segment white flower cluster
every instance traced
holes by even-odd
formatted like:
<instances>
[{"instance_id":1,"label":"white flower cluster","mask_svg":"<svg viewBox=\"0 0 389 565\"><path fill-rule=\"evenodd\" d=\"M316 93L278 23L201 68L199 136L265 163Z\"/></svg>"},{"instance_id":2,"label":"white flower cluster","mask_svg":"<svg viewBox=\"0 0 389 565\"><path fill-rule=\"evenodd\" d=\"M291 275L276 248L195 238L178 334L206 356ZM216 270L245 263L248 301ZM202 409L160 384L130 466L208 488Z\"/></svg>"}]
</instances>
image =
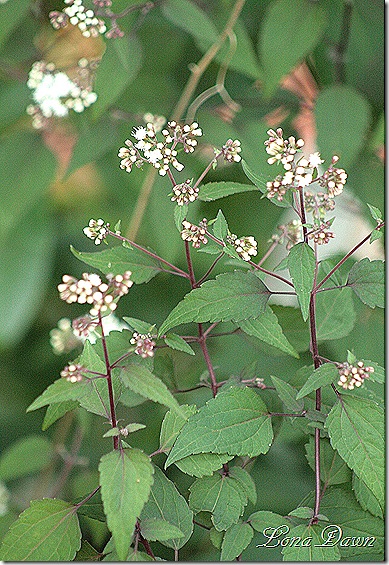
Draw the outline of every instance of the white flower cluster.
<instances>
[{"instance_id":1,"label":"white flower cluster","mask_svg":"<svg viewBox=\"0 0 389 565\"><path fill-rule=\"evenodd\" d=\"M331 222L323 222L316 226L313 231L308 234L308 238L313 240L315 243L320 245L329 243L330 239L335 237L335 235L329 228Z\"/></svg>"},{"instance_id":2,"label":"white flower cluster","mask_svg":"<svg viewBox=\"0 0 389 565\"><path fill-rule=\"evenodd\" d=\"M82 341L75 333L72 324L71 320L67 318L61 318L58 322L57 327L52 329L50 332L50 343L52 347L55 354L59 355L63 353L68 352L74 349L78 346L81 345Z\"/></svg>"},{"instance_id":3,"label":"white flower cluster","mask_svg":"<svg viewBox=\"0 0 389 565\"><path fill-rule=\"evenodd\" d=\"M200 224L200 226L197 226L186 220L182 222L183 229L181 232L181 238L185 241L192 242L192 246L195 248L200 248L201 244L205 244L209 241L206 236L206 220L204 219Z\"/></svg>"},{"instance_id":4,"label":"white flower cluster","mask_svg":"<svg viewBox=\"0 0 389 565\"><path fill-rule=\"evenodd\" d=\"M60 298L68 303L75 303L91 305L90 316L96 316L100 313L116 310L117 304L115 301L128 292L133 283L130 279L131 271L127 271L122 275L107 275L108 283L103 283L98 274L93 274L83 273L82 279L78 280L68 275L63 275L62 279L62 283L58 285L58 290L60 294Z\"/></svg>"},{"instance_id":5,"label":"white flower cluster","mask_svg":"<svg viewBox=\"0 0 389 565\"><path fill-rule=\"evenodd\" d=\"M224 158L227 162L240 162L242 157L238 154L241 152L241 141L237 140L228 139L226 143L223 146L221 151Z\"/></svg>"},{"instance_id":6,"label":"white flower cluster","mask_svg":"<svg viewBox=\"0 0 389 565\"><path fill-rule=\"evenodd\" d=\"M56 30L66 26L69 22L70 24L78 27L84 37L95 37L106 32L107 28L105 22L101 18L97 17L94 11L85 7L82 2L82 0L63 0L67 5L62 12L50 12L49 17L51 23Z\"/></svg>"},{"instance_id":7,"label":"white flower cluster","mask_svg":"<svg viewBox=\"0 0 389 565\"><path fill-rule=\"evenodd\" d=\"M103 219L94 220L96 219L91 219L87 227L83 228L84 234L90 239L94 240L95 244L98 245L106 238L109 230L109 224L104 222Z\"/></svg>"},{"instance_id":8,"label":"white flower cluster","mask_svg":"<svg viewBox=\"0 0 389 565\"><path fill-rule=\"evenodd\" d=\"M131 344L136 345L135 354L139 355L143 358L154 357L154 348L156 344L153 337L150 333L146 334L139 334L138 332L134 332L132 337L130 341Z\"/></svg>"},{"instance_id":9,"label":"white flower cluster","mask_svg":"<svg viewBox=\"0 0 389 565\"><path fill-rule=\"evenodd\" d=\"M72 383L81 382L84 377L83 372L86 369L82 365L73 363L64 367L64 369L60 372L60 376L68 381Z\"/></svg>"},{"instance_id":10,"label":"white flower cluster","mask_svg":"<svg viewBox=\"0 0 389 565\"><path fill-rule=\"evenodd\" d=\"M364 380L369 377L370 373L374 372L374 367L365 367L363 361L358 361L356 366L345 362L339 370L339 378L338 385L347 390L352 390L356 387L362 386Z\"/></svg>"},{"instance_id":11,"label":"white flower cluster","mask_svg":"<svg viewBox=\"0 0 389 565\"><path fill-rule=\"evenodd\" d=\"M245 261L250 261L252 257L257 255L257 242L253 236L247 236L238 238L235 234L231 234L227 237L227 241L232 244L237 252L241 257Z\"/></svg>"},{"instance_id":12,"label":"white flower cluster","mask_svg":"<svg viewBox=\"0 0 389 565\"><path fill-rule=\"evenodd\" d=\"M191 202L194 202L198 197L199 191L199 187L192 187L190 184L190 179L187 179L184 183L175 185L173 188L173 196L171 197L171 201L176 201L177 205L182 206Z\"/></svg>"},{"instance_id":13,"label":"white flower cluster","mask_svg":"<svg viewBox=\"0 0 389 565\"><path fill-rule=\"evenodd\" d=\"M177 160L177 146L182 143L185 153L193 152L197 144L195 137L203 135L197 123L182 126L173 121L167 123L167 128L162 130L164 141L158 141L154 124L150 122L144 126L140 126L133 129L132 134L136 141L135 145L129 138L125 142L126 146L119 149L118 157L121 159L120 167L130 173L133 166L141 167L146 161L157 169L160 175L164 176L169 169L170 165L180 172L185 166Z\"/></svg>"},{"instance_id":14,"label":"white flower cluster","mask_svg":"<svg viewBox=\"0 0 389 565\"><path fill-rule=\"evenodd\" d=\"M68 115L69 109L73 109L75 112L79 113L96 101L97 97L96 93L92 92L90 87L83 88L75 82L71 80L67 74L56 69L54 63L46 63L43 61L38 61L33 64L29 74L27 85L32 91L32 98L36 104L27 106L27 113L33 117L33 126L38 129L45 126L48 118L54 117L64 117Z\"/></svg>"},{"instance_id":15,"label":"white flower cluster","mask_svg":"<svg viewBox=\"0 0 389 565\"><path fill-rule=\"evenodd\" d=\"M269 164L282 164L285 171L283 175L279 175L272 181L267 182L267 198L277 198L278 201L282 201L284 196L289 189L304 188L314 182L318 182L322 187L326 187L329 196L332 197L341 193L347 178L347 175L343 169L338 169L333 166L339 159L336 155L332 159L332 166L320 176L318 176L318 167L324 162L318 152L310 154L308 158L304 157L296 158L296 155L304 145L304 141L300 139L297 140L292 136L284 140L282 128L278 128L275 132L273 129L268 130L269 139L265 141L266 151L270 156L267 160Z\"/></svg>"}]
</instances>

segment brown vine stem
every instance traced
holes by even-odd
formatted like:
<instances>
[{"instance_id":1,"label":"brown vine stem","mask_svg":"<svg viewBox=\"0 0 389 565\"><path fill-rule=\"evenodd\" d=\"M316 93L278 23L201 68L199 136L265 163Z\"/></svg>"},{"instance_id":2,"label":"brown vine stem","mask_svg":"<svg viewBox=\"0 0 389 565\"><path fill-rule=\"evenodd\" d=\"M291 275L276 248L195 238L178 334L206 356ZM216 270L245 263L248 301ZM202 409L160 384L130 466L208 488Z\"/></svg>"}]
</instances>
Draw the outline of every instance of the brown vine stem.
<instances>
[{"instance_id":1,"label":"brown vine stem","mask_svg":"<svg viewBox=\"0 0 389 565\"><path fill-rule=\"evenodd\" d=\"M237 0L224 29L215 42L195 66L191 67L191 75L172 113L171 119L179 121L185 111L202 76L222 46L224 42L231 33L235 24L244 5L245 0ZM157 174L157 168L150 168L142 185L140 191L130 222L129 227L126 233L130 239L135 239L139 230Z\"/></svg>"}]
</instances>

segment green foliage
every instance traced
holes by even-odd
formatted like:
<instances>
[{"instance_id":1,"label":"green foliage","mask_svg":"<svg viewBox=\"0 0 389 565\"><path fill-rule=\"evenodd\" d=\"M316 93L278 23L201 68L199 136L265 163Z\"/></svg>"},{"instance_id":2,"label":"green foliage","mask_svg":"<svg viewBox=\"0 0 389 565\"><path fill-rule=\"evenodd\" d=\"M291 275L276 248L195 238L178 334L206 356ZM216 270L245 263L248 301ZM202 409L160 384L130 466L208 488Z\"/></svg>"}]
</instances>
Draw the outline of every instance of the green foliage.
<instances>
[{"instance_id":1,"label":"green foliage","mask_svg":"<svg viewBox=\"0 0 389 565\"><path fill-rule=\"evenodd\" d=\"M0 479L4 481L11 480L36 472L47 466L52 460L54 456L54 451L52 443L45 437L32 435L21 439L10 446L1 454L0 461Z\"/></svg>"},{"instance_id":2,"label":"green foliage","mask_svg":"<svg viewBox=\"0 0 389 565\"><path fill-rule=\"evenodd\" d=\"M252 272L233 271L235 272L221 274L214 280L207 281L199 288L193 290L185 296L184 300L175 307L159 329L159 335L163 334L171 328L180 324L190 322L225 321L229 320L238 321L257 317L264 311L270 292L261 280Z\"/></svg>"},{"instance_id":3,"label":"green foliage","mask_svg":"<svg viewBox=\"0 0 389 565\"><path fill-rule=\"evenodd\" d=\"M270 420L267 414L266 406L257 393L247 388L228 387L230 388L220 392L215 398L208 401L197 413L190 417L182 429L172 449L166 462L166 467L183 458L198 453L211 453L254 456L260 453L266 453L271 445L273 434Z\"/></svg>"},{"instance_id":4,"label":"green foliage","mask_svg":"<svg viewBox=\"0 0 389 565\"><path fill-rule=\"evenodd\" d=\"M294 286L299 302L304 321L307 320L309 313L309 304L314 281L315 257L312 249L307 243L300 243L294 246L293 246L288 255L288 268L293 281Z\"/></svg>"},{"instance_id":5,"label":"green foliage","mask_svg":"<svg viewBox=\"0 0 389 565\"><path fill-rule=\"evenodd\" d=\"M138 449L122 449L110 452L102 457L99 465L101 493L108 526L113 536L117 553L120 560L125 560L128 553L131 541L131 535L135 527L136 521L149 496L152 483L154 469L148 457Z\"/></svg>"},{"instance_id":6,"label":"green foliage","mask_svg":"<svg viewBox=\"0 0 389 565\"><path fill-rule=\"evenodd\" d=\"M164 340L166 344L167 345L173 349L177 350L182 351L191 355L195 355L195 353L191 347L186 342L186 341L176 334L170 332L169 331L164 338Z\"/></svg>"},{"instance_id":7,"label":"green foliage","mask_svg":"<svg viewBox=\"0 0 389 565\"><path fill-rule=\"evenodd\" d=\"M283 404L286 410L298 413L302 411L304 405L303 401L297 399L296 392L294 388L289 384L281 379L274 376L271 376L272 381L275 388L279 397Z\"/></svg>"},{"instance_id":8,"label":"green foliage","mask_svg":"<svg viewBox=\"0 0 389 565\"><path fill-rule=\"evenodd\" d=\"M381 261L370 261L367 257L354 264L349 273L347 283L354 291L363 303L372 308L376 306L384 309L385 295L385 282L384 263Z\"/></svg>"},{"instance_id":9,"label":"green foliage","mask_svg":"<svg viewBox=\"0 0 389 565\"><path fill-rule=\"evenodd\" d=\"M72 561L81 545L81 533L75 509L71 504L58 499L44 499L31 502L31 506L22 513L17 521L13 523L9 531L4 538L0 551L1 559L8 561Z\"/></svg>"},{"instance_id":10,"label":"green foliage","mask_svg":"<svg viewBox=\"0 0 389 565\"><path fill-rule=\"evenodd\" d=\"M351 477L351 472L345 462L335 450L331 446L329 442L326 438L320 438L320 478L325 485L332 485L341 484L345 482L349 482ZM309 442L305 445L306 457L310 466L314 470L315 468L315 460L314 451L315 447L313 437L309 437Z\"/></svg>"},{"instance_id":11,"label":"green foliage","mask_svg":"<svg viewBox=\"0 0 389 565\"><path fill-rule=\"evenodd\" d=\"M334 382L338 377L338 372L334 364L329 363L325 363L313 372L308 378L306 382L300 390L297 395L297 399L303 398L313 391L322 387L323 386L328 385Z\"/></svg>"},{"instance_id":12,"label":"green foliage","mask_svg":"<svg viewBox=\"0 0 389 565\"><path fill-rule=\"evenodd\" d=\"M354 327L356 322L356 315L353 303L352 293L349 288L344 288L318 293L316 302L317 306L317 337L319 341L335 340L341 338L350 334Z\"/></svg>"},{"instance_id":13,"label":"green foliage","mask_svg":"<svg viewBox=\"0 0 389 565\"><path fill-rule=\"evenodd\" d=\"M199 193L199 199L206 202L216 200L234 194L249 192L256 190L256 187L253 185L241 184L233 182L211 182L201 186Z\"/></svg>"},{"instance_id":14,"label":"green foliage","mask_svg":"<svg viewBox=\"0 0 389 565\"><path fill-rule=\"evenodd\" d=\"M229 528L225 532L221 548L221 561L231 561L238 557L249 544L253 537L254 531L249 524L239 521L238 523L233 525Z\"/></svg>"},{"instance_id":15,"label":"green foliage","mask_svg":"<svg viewBox=\"0 0 389 565\"><path fill-rule=\"evenodd\" d=\"M312 561L316 562L321 561L340 561L340 552L338 546L323 546L323 539L322 537L323 527L318 525L307 526L303 525L298 525L288 531L288 538L301 540L300 543L292 543L286 546L282 551L284 561L304 561L308 562Z\"/></svg>"},{"instance_id":16,"label":"green foliage","mask_svg":"<svg viewBox=\"0 0 389 565\"><path fill-rule=\"evenodd\" d=\"M351 396L342 396L331 410L326 421L326 428L329 432L331 444L361 480L365 482L382 505L384 500L384 427L383 410L372 401Z\"/></svg>"}]
</instances>

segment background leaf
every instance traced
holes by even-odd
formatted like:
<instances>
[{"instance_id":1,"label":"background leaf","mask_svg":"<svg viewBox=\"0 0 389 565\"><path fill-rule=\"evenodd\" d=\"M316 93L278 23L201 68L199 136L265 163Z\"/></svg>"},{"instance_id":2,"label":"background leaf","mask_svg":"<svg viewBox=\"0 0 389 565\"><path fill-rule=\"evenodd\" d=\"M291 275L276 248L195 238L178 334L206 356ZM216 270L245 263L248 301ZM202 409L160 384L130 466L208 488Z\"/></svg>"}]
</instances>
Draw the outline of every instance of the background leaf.
<instances>
[{"instance_id":1,"label":"background leaf","mask_svg":"<svg viewBox=\"0 0 389 565\"><path fill-rule=\"evenodd\" d=\"M319 341L333 340L341 338L348 335L354 328L356 321L356 315L354 307L351 289L346 288L317 293L316 305L317 337Z\"/></svg>"},{"instance_id":2,"label":"background leaf","mask_svg":"<svg viewBox=\"0 0 389 565\"><path fill-rule=\"evenodd\" d=\"M236 523L238 524L233 525L228 529L226 531L223 539L221 551L221 561L232 561L242 553L244 549L248 546L252 539L254 534L253 530L249 524L241 522Z\"/></svg>"},{"instance_id":3,"label":"background leaf","mask_svg":"<svg viewBox=\"0 0 389 565\"><path fill-rule=\"evenodd\" d=\"M40 470L47 466L52 460L54 456L54 449L52 444L46 437L32 435L20 439L10 446L1 454L0 461L0 479L6 481L18 478Z\"/></svg>"},{"instance_id":4,"label":"background leaf","mask_svg":"<svg viewBox=\"0 0 389 565\"><path fill-rule=\"evenodd\" d=\"M349 273L347 281L347 285L351 287L363 303L368 305L371 308L379 307L384 309L385 299L385 280L384 263L381 261L370 261L367 257L354 264Z\"/></svg>"},{"instance_id":5,"label":"background leaf","mask_svg":"<svg viewBox=\"0 0 389 565\"><path fill-rule=\"evenodd\" d=\"M320 438L320 478L325 485L333 485L351 481L351 472L345 462L340 456L337 451L332 448L329 442L326 438ZM310 466L313 471L315 468L315 462L314 452L315 447L314 442L314 438L310 436L309 441L305 446L306 457Z\"/></svg>"},{"instance_id":6,"label":"background leaf","mask_svg":"<svg viewBox=\"0 0 389 565\"><path fill-rule=\"evenodd\" d=\"M227 182L224 181L220 182L213 182L207 183L201 186L199 192L199 199L207 202L216 200L234 194L249 192L257 190L256 186L247 184L242 184L234 182Z\"/></svg>"},{"instance_id":7,"label":"background leaf","mask_svg":"<svg viewBox=\"0 0 389 565\"><path fill-rule=\"evenodd\" d=\"M288 266L289 270L299 302L303 318L306 322L309 312L310 294L313 288L315 264L315 259L313 250L307 243L299 243L291 248L288 257Z\"/></svg>"}]
</instances>

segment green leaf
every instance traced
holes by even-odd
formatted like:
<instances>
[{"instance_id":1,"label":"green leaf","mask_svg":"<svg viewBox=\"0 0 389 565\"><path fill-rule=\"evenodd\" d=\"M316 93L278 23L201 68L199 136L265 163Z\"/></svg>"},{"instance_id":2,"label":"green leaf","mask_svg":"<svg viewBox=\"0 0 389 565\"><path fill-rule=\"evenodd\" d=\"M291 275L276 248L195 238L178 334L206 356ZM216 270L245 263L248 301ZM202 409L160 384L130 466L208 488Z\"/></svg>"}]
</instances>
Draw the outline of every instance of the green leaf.
<instances>
[{"instance_id":1,"label":"green leaf","mask_svg":"<svg viewBox=\"0 0 389 565\"><path fill-rule=\"evenodd\" d=\"M119 246L100 252L91 253L79 252L71 246L72 253L79 259L88 265L98 269L105 274L113 273L113 275L122 274L129 269L132 273L131 279L136 285L150 281L161 270L157 261L145 253L135 248L131 249Z\"/></svg>"},{"instance_id":2,"label":"green leaf","mask_svg":"<svg viewBox=\"0 0 389 565\"><path fill-rule=\"evenodd\" d=\"M254 184L260 191L264 196L268 193L266 185L268 178L264 174L255 172L250 168L246 161L242 159L242 168L246 175ZM287 208L291 207L291 203L287 193L282 201L278 201L276 197L270 198L270 202L271 202L277 206Z\"/></svg>"},{"instance_id":3,"label":"green leaf","mask_svg":"<svg viewBox=\"0 0 389 565\"><path fill-rule=\"evenodd\" d=\"M235 479L216 473L210 477L206 477L196 480L189 489L190 490L189 505L192 510L196 513L203 511L212 513L211 521L217 530L226 530L232 525L237 523L240 516L244 513L244 508L247 503L247 498L242 497L242 493Z\"/></svg>"},{"instance_id":4,"label":"green leaf","mask_svg":"<svg viewBox=\"0 0 389 565\"><path fill-rule=\"evenodd\" d=\"M221 531L220 532L213 527L211 527L210 531L209 529L210 539L211 543L219 550L221 549L222 541L223 541L224 533L225 532Z\"/></svg>"},{"instance_id":5,"label":"green leaf","mask_svg":"<svg viewBox=\"0 0 389 565\"><path fill-rule=\"evenodd\" d=\"M385 526L384 522L380 519L363 510L356 500L351 490L346 490L347 485L343 485L342 488L333 486L327 488L321 500L321 512L327 516L333 528L323 532L324 540L329 540L330 532L333 532L333 539L332 543L336 543L340 550L343 560L354 561L358 555L358 560L366 561L370 560L370 554L377 556L374 560L383 560L384 540L384 534ZM313 503L314 496L312 494L310 498Z\"/></svg>"},{"instance_id":6,"label":"green leaf","mask_svg":"<svg viewBox=\"0 0 389 565\"><path fill-rule=\"evenodd\" d=\"M315 258L313 250L307 243L298 243L291 248L288 258L288 267L298 299L304 321L308 319L309 312L310 296L313 287L315 267Z\"/></svg>"},{"instance_id":7,"label":"green leaf","mask_svg":"<svg viewBox=\"0 0 389 565\"><path fill-rule=\"evenodd\" d=\"M131 330L135 331L141 334L146 334L151 332L154 330L155 326L141 320L135 318L124 316L123 319L131 328Z\"/></svg>"},{"instance_id":8,"label":"green leaf","mask_svg":"<svg viewBox=\"0 0 389 565\"><path fill-rule=\"evenodd\" d=\"M214 453L236 455L245 455L252 457L267 452L272 442L273 436L271 422L265 405L259 395L254 391L248 388L230 387L228 390L222 391L214 398L208 401L197 413L190 417L182 429L172 449L166 462L166 467L183 458L196 453Z\"/></svg>"},{"instance_id":9,"label":"green leaf","mask_svg":"<svg viewBox=\"0 0 389 565\"><path fill-rule=\"evenodd\" d=\"M254 505L257 501L257 496L255 483L253 479L249 473L243 468L238 466L233 466L229 471L229 476L235 478L240 484L248 498Z\"/></svg>"},{"instance_id":10,"label":"green leaf","mask_svg":"<svg viewBox=\"0 0 389 565\"><path fill-rule=\"evenodd\" d=\"M81 542L81 546L75 557L74 561L78 562L93 561L99 561L102 555L86 540L82 539Z\"/></svg>"},{"instance_id":11,"label":"green leaf","mask_svg":"<svg viewBox=\"0 0 389 565\"><path fill-rule=\"evenodd\" d=\"M385 383L385 369L374 362L369 360L362 360L365 366L370 366L374 368L374 372L369 374L369 380L379 383Z\"/></svg>"},{"instance_id":12,"label":"green leaf","mask_svg":"<svg viewBox=\"0 0 389 565\"><path fill-rule=\"evenodd\" d=\"M186 204L182 206L176 205L174 209L174 221L178 231L181 232L183 228L182 223L187 216L188 212L188 205Z\"/></svg>"},{"instance_id":13,"label":"green leaf","mask_svg":"<svg viewBox=\"0 0 389 565\"><path fill-rule=\"evenodd\" d=\"M276 391L286 410L298 413L301 413L304 405L304 402L300 400L297 400L296 391L290 384L281 379L274 376L271 376L272 381L276 389Z\"/></svg>"},{"instance_id":14,"label":"green leaf","mask_svg":"<svg viewBox=\"0 0 389 565\"><path fill-rule=\"evenodd\" d=\"M318 341L324 341L343 338L348 335L354 327L356 320L356 315L353 303L352 291L348 288L344 288L323 292L319 292L316 296L316 317L317 337Z\"/></svg>"},{"instance_id":15,"label":"green leaf","mask_svg":"<svg viewBox=\"0 0 389 565\"><path fill-rule=\"evenodd\" d=\"M108 526L113 536L117 553L120 560L125 560L128 553L131 540L136 521L148 499L153 481L153 467L148 456L138 449L119 449L106 454L102 457L99 465L101 493Z\"/></svg>"},{"instance_id":16,"label":"green leaf","mask_svg":"<svg viewBox=\"0 0 389 565\"><path fill-rule=\"evenodd\" d=\"M177 401L168 389L161 379L152 374L148 369L140 365L131 365L121 370L121 379L125 386L129 388L134 392L148 399L166 406L181 415L185 416L185 412L182 411Z\"/></svg>"},{"instance_id":17,"label":"green leaf","mask_svg":"<svg viewBox=\"0 0 389 565\"><path fill-rule=\"evenodd\" d=\"M81 533L75 508L70 504L58 499L45 499L32 501L30 507L25 510L11 526L3 541L0 551L0 559L6 561L72 561L81 545Z\"/></svg>"},{"instance_id":18,"label":"green leaf","mask_svg":"<svg viewBox=\"0 0 389 565\"><path fill-rule=\"evenodd\" d=\"M297 352L287 339L283 332L282 328L278 322L277 317L269 306L258 318L254 319L246 320L239 322L239 326L243 331L249 335L256 337L262 341L296 358L300 358Z\"/></svg>"},{"instance_id":19,"label":"green leaf","mask_svg":"<svg viewBox=\"0 0 389 565\"><path fill-rule=\"evenodd\" d=\"M250 515L247 521L248 521L255 530L262 533L266 530L279 527L285 524L285 517L270 511L257 511Z\"/></svg>"},{"instance_id":20,"label":"green leaf","mask_svg":"<svg viewBox=\"0 0 389 565\"><path fill-rule=\"evenodd\" d=\"M351 472L344 461L339 455L337 451L332 448L329 441L325 438L320 438L320 477L325 486L339 484L350 481L351 476ZM315 471L315 445L314 438L310 436L309 441L305 446L306 457L311 468Z\"/></svg>"},{"instance_id":21,"label":"green leaf","mask_svg":"<svg viewBox=\"0 0 389 565\"><path fill-rule=\"evenodd\" d=\"M2 453L0 459L0 480L6 481L15 479L39 471L48 465L52 460L55 453L52 443L44 437L32 435L18 440L6 448Z\"/></svg>"},{"instance_id":22,"label":"green leaf","mask_svg":"<svg viewBox=\"0 0 389 565\"><path fill-rule=\"evenodd\" d=\"M363 509L369 512L374 516L376 516L382 519L384 518L384 512L382 507L377 499L372 492L364 482L354 473L352 479L352 485L354 493L359 503Z\"/></svg>"},{"instance_id":23,"label":"green leaf","mask_svg":"<svg viewBox=\"0 0 389 565\"><path fill-rule=\"evenodd\" d=\"M136 37L132 36L130 37L126 36L115 40L106 42L106 49L97 70L95 84L95 91L98 96L97 102L93 106L93 115L96 118L104 114L108 108L112 106L130 83L134 80L140 69L142 61L142 48L140 43ZM112 71L113 69L117 70L113 75Z\"/></svg>"},{"instance_id":24,"label":"green leaf","mask_svg":"<svg viewBox=\"0 0 389 565\"><path fill-rule=\"evenodd\" d=\"M287 74L304 58L313 50L318 43L325 29L327 17L322 5L304 0L278 0L271 3L266 13L260 34L258 48L264 74L264 90L266 95L270 96L276 88L281 78Z\"/></svg>"},{"instance_id":25,"label":"green leaf","mask_svg":"<svg viewBox=\"0 0 389 565\"><path fill-rule=\"evenodd\" d=\"M22 21L28 13L30 8L30 0L16 0L1 6L1 16L2 24L0 28L0 46L2 46L5 41L12 32Z\"/></svg>"},{"instance_id":26,"label":"green leaf","mask_svg":"<svg viewBox=\"0 0 389 565\"><path fill-rule=\"evenodd\" d=\"M228 182L221 181L219 182L211 182L201 186L199 192L199 200L207 202L216 200L230 195L235 194L253 191L257 190L257 186L246 184L241 184L236 182L226 181Z\"/></svg>"},{"instance_id":27,"label":"green leaf","mask_svg":"<svg viewBox=\"0 0 389 565\"><path fill-rule=\"evenodd\" d=\"M234 457L232 455L211 453L200 453L185 457L175 462L175 465L183 472L191 476L194 476L200 478L204 476L210 476Z\"/></svg>"},{"instance_id":28,"label":"green leaf","mask_svg":"<svg viewBox=\"0 0 389 565\"><path fill-rule=\"evenodd\" d=\"M325 363L318 368L310 375L305 383L298 393L296 397L298 400L306 396L311 392L323 386L328 385L332 383L336 380L338 380L338 372L335 365L331 363Z\"/></svg>"},{"instance_id":29,"label":"green leaf","mask_svg":"<svg viewBox=\"0 0 389 565\"><path fill-rule=\"evenodd\" d=\"M384 309L385 301L385 279L384 262L377 260L371 261L367 257L354 264L349 273L347 281L347 285L351 287L363 303L367 305L371 308L379 307Z\"/></svg>"},{"instance_id":30,"label":"green leaf","mask_svg":"<svg viewBox=\"0 0 389 565\"><path fill-rule=\"evenodd\" d=\"M376 220L377 222L381 222L382 218L382 214L380 210L376 207L367 203L366 203L370 211L372 218Z\"/></svg>"},{"instance_id":31,"label":"green leaf","mask_svg":"<svg viewBox=\"0 0 389 565\"><path fill-rule=\"evenodd\" d=\"M159 335L163 335L167 331L173 327L183 323L192 322L238 321L245 319L258 317L265 309L270 293L262 281L252 272L235 271L218 275L215 280L206 281L200 288L192 290L173 310L160 328Z\"/></svg>"},{"instance_id":32,"label":"green leaf","mask_svg":"<svg viewBox=\"0 0 389 565\"><path fill-rule=\"evenodd\" d=\"M218 32L212 21L208 17L206 13L189 0L168 0L162 4L162 10L166 18L170 20L174 24L191 35L197 40L206 44L207 48L217 40L218 36Z\"/></svg>"},{"instance_id":33,"label":"green leaf","mask_svg":"<svg viewBox=\"0 0 389 565\"><path fill-rule=\"evenodd\" d=\"M341 158L341 166L347 169L355 160L359 152L363 148L371 117L371 111L367 100L356 90L349 86L343 85L333 85L321 90L316 99L314 111L317 130L317 144L323 159L328 163L334 154ZM348 135L343 135L346 130Z\"/></svg>"},{"instance_id":34,"label":"green leaf","mask_svg":"<svg viewBox=\"0 0 389 565\"><path fill-rule=\"evenodd\" d=\"M288 517L289 516L300 518L305 520L308 519L308 520L312 518L314 514L314 512L312 508L306 507L299 507L295 509L288 513Z\"/></svg>"},{"instance_id":35,"label":"green leaf","mask_svg":"<svg viewBox=\"0 0 389 565\"><path fill-rule=\"evenodd\" d=\"M190 415L193 415L197 410L196 405L180 405L181 411L170 410L166 413L161 425L160 436L160 445L159 449L164 452L169 451L173 445L180 431Z\"/></svg>"},{"instance_id":36,"label":"green leaf","mask_svg":"<svg viewBox=\"0 0 389 565\"><path fill-rule=\"evenodd\" d=\"M191 355L195 355L195 353L189 344L182 338L178 335L173 333L167 333L164 340L167 345L173 349L181 351L187 353Z\"/></svg>"},{"instance_id":37,"label":"green leaf","mask_svg":"<svg viewBox=\"0 0 389 565\"><path fill-rule=\"evenodd\" d=\"M370 241L369 239L370 244L377 240L382 238L383 236L384 235L382 229L378 230L377 229L373 231L370 237Z\"/></svg>"},{"instance_id":38,"label":"green leaf","mask_svg":"<svg viewBox=\"0 0 389 565\"><path fill-rule=\"evenodd\" d=\"M219 209L216 219L213 225L212 226L213 232L216 238L223 241L226 237L228 233L228 225L226 220L221 210Z\"/></svg>"},{"instance_id":39,"label":"green leaf","mask_svg":"<svg viewBox=\"0 0 389 565\"><path fill-rule=\"evenodd\" d=\"M85 119L81 124L78 133L79 133L76 144L74 148L70 162L65 174L67 177L79 168L91 162L95 162L112 148L117 146L118 140L118 130L117 123L108 116L104 116L100 121L91 124Z\"/></svg>"},{"instance_id":40,"label":"green leaf","mask_svg":"<svg viewBox=\"0 0 389 565\"><path fill-rule=\"evenodd\" d=\"M143 537L149 541L164 541L169 540L173 538L180 538L184 537L184 535L179 528L163 519L153 518L141 520L141 533Z\"/></svg>"},{"instance_id":41,"label":"green leaf","mask_svg":"<svg viewBox=\"0 0 389 565\"><path fill-rule=\"evenodd\" d=\"M384 502L385 471L384 412L375 402L364 398L343 395L340 400L331 410L327 418L325 426L329 433L332 447L336 449L347 464L355 473L358 477L366 483L380 503Z\"/></svg>"},{"instance_id":42,"label":"green leaf","mask_svg":"<svg viewBox=\"0 0 389 565\"><path fill-rule=\"evenodd\" d=\"M164 474L158 467L155 467L154 483L152 487L149 499L143 509L141 516L141 523L147 519L159 519L164 520L175 527L183 534L178 537L173 537L169 539L160 540L163 545L177 550L184 546L192 534L193 528L193 514L184 498L178 491L175 486Z\"/></svg>"},{"instance_id":43,"label":"green leaf","mask_svg":"<svg viewBox=\"0 0 389 565\"><path fill-rule=\"evenodd\" d=\"M75 500L74 503L77 507L77 511L78 515L86 516L87 517L100 522L106 522L106 516L104 512L103 505L101 498L101 494L99 490L88 500L80 505L78 504L85 499L87 495L85 495Z\"/></svg>"},{"instance_id":44,"label":"green leaf","mask_svg":"<svg viewBox=\"0 0 389 565\"><path fill-rule=\"evenodd\" d=\"M47 409L42 425L42 429L43 431L47 430L50 426L68 412L74 410L78 406L78 402L73 400L69 400L67 401L50 404Z\"/></svg>"},{"instance_id":45,"label":"green leaf","mask_svg":"<svg viewBox=\"0 0 389 565\"><path fill-rule=\"evenodd\" d=\"M317 562L324 561L340 561L340 552L338 546L329 545L325 546L322 537L323 527L318 525L308 526L300 525L291 529L284 537L293 538L301 538L300 543L296 544L291 543L282 549L283 561L304 561L308 562L313 561Z\"/></svg>"},{"instance_id":46,"label":"green leaf","mask_svg":"<svg viewBox=\"0 0 389 565\"><path fill-rule=\"evenodd\" d=\"M254 534L253 530L249 524L239 521L238 523L233 525L225 531L221 549L221 561L232 561L244 551L250 543Z\"/></svg>"},{"instance_id":47,"label":"green leaf","mask_svg":"<svg viewBox=\"0 0 389 565\"><path fill-rule=\"evenodd\" d=\"M76 400L80 400L89 390L86 386L86 381L82 382L72 383L62 378L60 378L47 388L26 410L28 412L38 409L46 405L49 405L65 401Z\"/></svg>"}]
</instances>

